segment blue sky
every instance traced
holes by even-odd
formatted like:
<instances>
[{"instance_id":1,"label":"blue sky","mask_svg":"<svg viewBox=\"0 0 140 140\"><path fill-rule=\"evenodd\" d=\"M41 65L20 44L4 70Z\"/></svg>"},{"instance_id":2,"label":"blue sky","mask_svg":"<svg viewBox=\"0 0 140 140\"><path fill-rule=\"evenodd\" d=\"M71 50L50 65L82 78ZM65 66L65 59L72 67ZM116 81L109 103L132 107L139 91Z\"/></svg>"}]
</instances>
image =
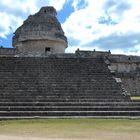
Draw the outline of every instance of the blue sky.
<instances>
[{"instance_id":1,"label":"blue sky","mask_svg":"<svg viewBox=\"0 0 140 140\"><path fill-rule=\"evenodd\" d=\"M74 52L78 48L82 50L93 50L95 49L99 51L106 51L111 50L112 53L117 54L140 55L140 0L2 0L0 6L0 20L1 18L0 27L0 45L7 47L12 47L12 38L13 34L17 27L19 27L28 16L35 13L43 6L54 6L58 12L57 16L68 39L68 43L69 47L66 50L66 52Z\"/></svg>"}]
</instances>

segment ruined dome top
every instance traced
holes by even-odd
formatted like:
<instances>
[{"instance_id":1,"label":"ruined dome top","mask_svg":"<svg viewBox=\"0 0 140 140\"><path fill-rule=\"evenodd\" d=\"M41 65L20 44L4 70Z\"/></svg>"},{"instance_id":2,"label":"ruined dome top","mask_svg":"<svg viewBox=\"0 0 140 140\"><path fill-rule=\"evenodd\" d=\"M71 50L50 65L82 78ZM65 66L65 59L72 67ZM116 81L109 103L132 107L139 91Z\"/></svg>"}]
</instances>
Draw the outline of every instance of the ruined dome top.
<instances>
[{"instance_id":1,"label":"ruined dome top","mask_svg":"<svg viewBox=\"0 0 140 140\"><path fill-rule=\"evenodd\" d=\"M61 41L67 44L67 38L66 38L59 22L56 17L56 13L57 15L55 8L50 6L46 6L48 7L42 7L39 12L33 15L30 15L27 20L24 21L23 25L18 28L15 32L14 34L15 34L13 38L13 46L19 42L30 40L35 40L44 39Z\"/></svg>"},{"instance_id":2,"label":"ruined dome top","mask_svg":"<svg viewBox=\"0 0 140 140\"><path fill-rule=\"evenodd\" d=\"M56 16L57 13L55 8L51 6L47 6L49 7L42 7L39 12L38 14L42 14L47 13L47 15Z\"/></svg>"}]
</instances>

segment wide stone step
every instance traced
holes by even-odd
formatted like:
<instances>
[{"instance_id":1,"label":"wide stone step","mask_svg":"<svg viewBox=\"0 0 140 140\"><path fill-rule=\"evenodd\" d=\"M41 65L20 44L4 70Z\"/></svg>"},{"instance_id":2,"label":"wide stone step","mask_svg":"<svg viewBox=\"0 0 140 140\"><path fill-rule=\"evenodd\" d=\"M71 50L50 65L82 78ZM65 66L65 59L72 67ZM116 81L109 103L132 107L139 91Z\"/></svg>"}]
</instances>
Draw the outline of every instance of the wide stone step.
<instances>
[{"instance_id":1,"label":"wide stone step","mask_svg":"<svg viewBox=\"0 0 140 140\"><path fill-rule=\"evenodd\" d=\"M70 92L72 93L67 92L61 93L63 92L59 93L55 93L49 92L51 93L42 92L39 94L36 93L38 92L28 92L24 91L26 92L17 92L13 93L7 92L3 93L3 92L1 93L0 91L0 96L1 98L6 97L20 97L18 96L23 97L24 95L24 97L28 96L29 97L33 97L31 96L36 97L41 97L45 96L44 97L48 96L49 98L49 96L52 97L67 97L65 96L72 97L100 97L100 96L104 97L109 96L114 97L118 96L116 97L120 96L118 97L123 97L121 92L119 93L112 93L114 92L110 93L103 93L105 92L101 93L103 92L99 93L85 93L87 92L83 93L79 93L75 92L77 93L74 93Z\"/></svg>"},{"instance_id":2,"label":"wide stone step","mask_svg":"<svg viewBox=\"0 0 140 140\"><path fill-rule=\"evenodd\" d=\"M91 117L102 116L129 116L133 115L138 116L140 115L140 102L131 102L129 96L123 96L121 86L113 78L107 66L102 59L84 58L65 59L51 58L21 58L17 58L8 57L0 59L0 118L9 117L33 117L37 116L42 117L61 117L78 116L76 117L85 116Z\"/></svg>"},{"instance_id":3,"label":"wide stone step","mask_svg":"<svg viewBox=\"0 0 140 140\"><path fill-rule=\"evenodd\" d=\"M12 87L9 87L9 88L3 89L0 91L0 93L6 92L10 92L10 90L11 88L11 93L14 92L12 93L19 92L25 92L23 93L30 92L37 92L35 93L39 92L38 93L42 92L47 93L55 93L53 94L58 93L100 93L98 92L105 93L116 93L121 92L121 90L116 88L115 89L107 88L109 89L105 88L107 89L100 88L92 89L89 88L85 89L80 88L82 89L78 88L80 89L75 88L59 89L60 88L54 89L50 87L51 88L45 88L35 87L30 89L30 86L29 88L27 87L23 88L25 87L19 88L21 87L14 87L16 88Z\"/></svg>"},{"instance_id":4,"label":"wide stone step","mask_svg":"<svg viewBox=\"0 0 140 140\"><path fill-rule=\"evenodd\" d=\"M53 116L61 117L68 116L78 116L76 117L85 116L92 116L90 117L95 116L140 116L140 111L0 111L0 115L1 117L4 116L23 116L21 117L26 116L42 116L46 117Z\"/></svg>"},{"instance_id":5,"label":"wide stone step","mask_svg":"<svg viewBox=\"0 0 140 140\"><path fill-rule=\"evenodd\" d=\"M0 87L6 86L4 87L13 86L17 87L15 86L21 87L27 85L29 85L35 87L33 86L38 85L40 87L44 87L44 85L47 87L57 87L64 88L65 86L69 87L67 86L73 87L77 87L78 89L78 87L82 88L91 87L101 87L100 84L102 84L102 87L106 88L107 86L107 89L110 85L110 88L116 87L118 86L119 88L119 85L115 83L109 82L111 83L109 83L105 81L100 83L101 82L96 83L98 82L90 82L92 81L88 82L90 81L86 82L80 82L80 81L76 83L71 82L67 82L63 83L60 84L60 81L56 82L48 83L50 82L45 81L41 82L41 80L36 82L34 81L30 82L24 81L21 80L21 81L14 83L16 82L13 82L12 78L10 82L6 81L3 81L7 83L6 84L4 83L1 84Z\"/></svg>"},{"instance_id":6,"label":"wide stone step","mask_svg":"<svg viewBox=\"0 0 140 140\"><path fill-rule=\"evenodd\" d=\"M8 107L13 106L111 106L109 105L114 106L140 106L140 102L122 101L124 102L115 101L111 102L51 102L53 101L49 102L42 102L34 101L30 102L32 101L18 102L19 101L15 102L10 101L6 102L6 101L4 102L0 102L0 106L10 106Z\"/></svg>"},{"instance_id":7,"label":"wide stone step","mask_svg":"<svg viewBox=\"0 0 140 140\"><path fill-rule=\"evenodd\" d=\"M92 65L88 64L87 65L88 61L87 60L87 64L86 62L82 64L78 64L81 66L76 65L76 63L74 62L72 62L68 64L62 64L59 62L57 63L56 61L56 64L52 64L52 61L49 65L49 62L47 65L47 63L43 65L42 65L40 61L39 63L41 64L32 65L34 64L29 64L25 62L23 63L25 64L18 63L20 64L16 64L20 67L16 67L16 68L13 66L10 67L7 63L6 65L6 61L5 64L2 65L3 70L4 69L8 67L9 68L8 71L9 69L14 70L12 69L19 70L23 70L22 67L27 68L28 66L27 72L29 70L33 70L35 71L39 69L40 68L44 68L40 70L44 70L49 69L49 70L53 68L53 70L57 69L59 70L63 69L64 70L70 68L70 70L72 69L76 71L78 71L77 68L82 68L84 69L79 69L79 72L81 72L85 69L88 71L92 70L96 69L94 70L99 69L106 70L108 69L106 65L102 63L103 64L99 63L100 64L94 63L96 64L92 63ZM38 69L31 69L32 67L36 67ZM28 67L29 65L31 67ZM87 67L88 65L89 69ZM14 65L16 65L15 63Z\"/></svg>"},{"instance_id":8,"label":"wide stone step","mask_svg":"<svg viewBox=\"0 0 140 140\"><path fill-rule=\"evenodd\" d=\"M55 99L41 99L37 98L29 99L31 98L27 99L29 98L25 99L18 99L13 98L9 99L1 99L0 101L3 102L27 102L25 101L30 102L34 102L32 101L41 102L111 102L116 101L121 102L125 100L120 98L118 99L59 99L61 98Z\"/></svg>"},{"instance_id":9,"label":"wide stone step","mask_svg":"<svg viewBox=\"0 0 140 140\"><path fill-rule=\"evenodd\" d=\"M65 99L115 99L113 98L118 99L122 99L127 98L125 99L130 99L130 97L125 95L123 95L120 93L116 94L118 93L113 94L115 93L109 94L84 94L85 93L81 94L76 94L70 93L72 94L67 93L53 94L42 93L38 95L39 94L31 93L26 93L18 94L20 93L14 94L7 93L5 94L0 94L0 99L7 99L5 98L10 99L60 99L58 98Z\"/></svg>"},{"instance_id":10,"label":"wide stone step","mask_svg":"<svg viewBox=\"0 0 140 140\"><path fill-rule=\"evenodd\" d=\"M115 80L110 78L113 76L106 74L108 73L104 72L96 74L96 73L92 71L91 73L93 73L92 75L89 73L79 73L81 74L75 73L68 73L66 70L66 72L54 74L55 73L59 71L51 72L43 72L39 73L38 71L38 73L33 71L34 72L29 72L27 73L26 71L20 72L22 71L17 72L19 71L11 71L11 75L7 75L6 74L8 73L6 72L0 75L0 77L4 78L5 80L9 78L8 77L11 79L17 80L18 79L22 79L22 76L26 76L25 77L24 79L28 79L30 77L33 79L35 79L34 75L35 77L35 74L37 78L38 77L43 78L43 76L49 80L49 81L53 81L54 79L58 79L62 77L63 78L59 81L69 81L67 80L70 79L70 81L74 81L74 79L77 80L78 82L78 76L80 81L82 78L84 81L88 81L90 77L91 78L94 78L96 80L100 80L101 82L101 79L111 81ZM66 77L69 79L65 79ZM6 75L7 76L3 76L5 75ZM73 79L71 79L72 77ZM90 75L87 75L88 74Z\"/></svg>"},{"instance_id":11,"label":"wide stone step","mask_svg":"<svg viewBox=\"0 0 140 140\"><path fill-rule=\"evenodd\" d=\"M133 111L131 110L136 111L140 111L140 106L42 106L44 107L40 106L0 106L0 111Z\"/></svg>"},{"instance_id":12,"label":"wide stone step","mask_svg":"<svg viewBox=\"0 0 140 140\"><path fill-rule=\"evenodd\" d=\"M50 90L48 89L44 89L37 87L39 88L30 89L30 86L29 88L27 87L26 89L26 86L24 90L24 88L20 89L10 89L12 90L8 89L4 89L0 90L0 93L3 94L9 93L11 94L20 93L18 94L23 93L32 93L36 94L40 93L44 93L48 94L47 93L51 94L51 93L55 95L56 94L70 93L74 94L78 93L78 94L82 93L85 94L89 94L90 92L90 94L94 93L92 94L96 93L94 94L99 93L106 94L110 93L114 94L112 93L116 93L120 92L120 88L119 90L114 89L113 91L113 89L107 90L97 89L99 90L92 90L88 89L83 91L84 90L77 90L79 89L75 90L77 89L73 90L75 89L61 90L52 90L52 92L50 88Z\"/></svg>"},{"instance_id":13,"label":"wide stone step","mask_svg":"<svg viewBox=\"0 0 140 140\"><path fill-rule=\"evenodd\" d=\"M107 95L109 96L103 95L93 95L95 94L88 96L90 95L55 95L57 96L51 95L38 95L36 96L32 94L32 95L25 94L23 95L17 94L19 95L5 95L1 96L0 94L0 100L5 99L45 99L43 98L48 99L60 99L58 98L65 99L112 99L110 98L115 99L113 98L118 99L122 99L127 97L117 94L119 95L116 94L114 95Z\"/></svg>"}]
</instances>

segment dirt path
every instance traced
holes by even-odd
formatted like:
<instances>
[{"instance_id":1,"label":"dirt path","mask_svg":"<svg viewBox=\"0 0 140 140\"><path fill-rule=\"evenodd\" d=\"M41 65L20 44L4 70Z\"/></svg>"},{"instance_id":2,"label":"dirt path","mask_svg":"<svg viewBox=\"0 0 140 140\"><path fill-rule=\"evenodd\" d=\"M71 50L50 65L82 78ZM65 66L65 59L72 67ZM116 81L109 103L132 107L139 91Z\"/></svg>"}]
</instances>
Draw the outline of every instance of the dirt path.
<instances>
[{"instance_id":1,"label":"dirt path","mask_svg":"<svg viewBox=\"0 0 140 140\"><path fill-rule=\"evenodd\" d=\"M0 135L0 140L140 140L140 136L131 136L129 135L125 136L127 135L123 136L112 136L114 137L110 136L103 137L101 138L102 137L90 138L86 138L88 139L84 138L78 139L80 138L77 139L73 138L69 139L65 138L45 138L33 137L19 136L12 136L4 135Z\"/></svg>"}]
</instances>

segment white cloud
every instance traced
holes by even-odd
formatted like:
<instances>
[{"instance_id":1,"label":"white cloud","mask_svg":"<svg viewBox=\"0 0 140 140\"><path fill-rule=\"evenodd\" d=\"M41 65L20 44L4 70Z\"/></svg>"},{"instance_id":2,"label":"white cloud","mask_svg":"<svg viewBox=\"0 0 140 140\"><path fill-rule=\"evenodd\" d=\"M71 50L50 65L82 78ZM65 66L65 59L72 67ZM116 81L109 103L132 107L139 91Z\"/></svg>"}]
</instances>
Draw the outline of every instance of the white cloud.
<instances>
[{"instance_id":1,"label":"white cloud","mask_svg":"<svg viewBox=\"0 0 140 140\"><path fill-rule=\"evenodd\" d=\"M24 13L29 12L30 13L34 13L37 9L36 5L37 1L38 0L3 0L5 1L1 1L1 7L8 8L9 9L13 9L13 11L16 10L14 11L18 10L22 11Z\"/></svg>"},{"instance_id":2,"label":"white cloud","mask_svg":"<svg viewBox=\"0 0 140 140\"><path fill-rule=\"evenodd\" d=\"M66 0L2 0L0 6L0 19L2 19L2 22L0 22L0 37L5 38L7 37L5 36L11 33L16 30L16 28L20 26L25 19L31 14L33 14L37 12L42 6L54 6L58 11L61 10ZM11 29L12 27L12 31Z\"/></svg>"},{"instance_id":3,"label":"white cloud","mask_svg":"<svg viewBox=\"0 0 140 140\"><path fill-rule=\"evenodd\" d=\"M18 25L21 25L22 21L22 19L14 16L12 15L8 15L5 13L0 13L0 19L2 19L2 22L0 22L0 29L1 27L0 35L1 37L6 38L6 35L12 32L13 32L14 29L17 28Z\"/></svg>"},{"instance_id":4,"label":"white cloud","mask_svg":"<svg viewBox=\"0 0 140 140\"><path fill-rule=\"evenodd\" d=\"M78 3L82 0L78 0L73 2L73 5L76 11L72 13L63 25L64 30L69 39L70 38L73 37L74 39L79 40L79 44L76 46L71 45L70 47L74 48L81 48L83 47L89 49L88 44L90 44L91 48L95 48L95 45L98 50L102 49L103 50L109 46L109 48L113 48L111 49L113 53L117 52L124 53L135 54L139 51L135 51L135 47L134 45L132 50L132 44L127 43L127 40L121 40L121 43L120 41L121 35L125 39L126 39L130 40L135 38L136 33L140 33L140 15L139 11L140 7L140 1L128 0L127 1L123 0L86 0L84 1L88 4L82 9L78 9ZM100 38L104 39L102 38L112 39L110 35L114 35L117 37L112 40L111 40L112 44L104 44L104 42L97 47L95 43L98 39L98 43L100 43ZM99 23L99 19L102 19L101 23ZM140 38L137 44L140 43ZM113 43L118 43L118 45L114 44ZM120 47L121 45L122 49ZM140 50L140 48L137 49ZM106 46L103 45L108 45ZM116 48L113 47L115 46Z\"/></svg>"},{"instance_id":5,"label":"white cloud","mask_svg":"<svg viewBox=\"0 0 140 140\"><path fill-rule=\"evenodd\" d=\"M27 16L26 17L30 14L34 13L37 9L36 4L36 0L14 0L16 1L12 0L3 0L5 1L1 1L0 12L0 19L1 19L4 21L0 23L0 37L7 37L5 36L13 32L17 27L21 25L25 17L23 16Z\"/></svg>"},{"instance_id":6,"label":"white cloud","mask_svg":"<svg viewBox=\"0 0 140 140\"><path fill-rule=\"evenodd\" d=\"M50 0L48 3L48 5L54 6L56 9L58 11L62 9L64 4L65 4L66 0Z\"/></svg>"},{"instance_id":7,"label":"white cloud","mask_svg":"<svg viewBox=\"0 0 140 140\"><path fill-rule=\"evenodd\" d=\"M2 0L0 7L0 18L3 22L0 23L0 37L5 37L13 31L22 24L22 22L26 19L28 15L36 13L42 6L54 6L57 10L57 11L61 10L66 2L70 4L74 7L74 11L65 21L62 26L68 39L70 45L66 52L74 52L77 48L93 50L94 49L101 50L105 50L109 48L114 53L119 53L138 54L140 51L140 39L136 36L140 34L140 15L139 11L140 7L140 1L138 0L80 0ZM111 41L113 43L107 43Z\"/></svg>"},{"instance_id":8,"label":"white cloud","mask_svg":"<svg viewBox=\"0 0 140 140\"><path fill-rule=\"evenodd\" d=\"M78 11L79 7L80 9L82 4L82 7L86 4L86 1L84 0L74 0L72 1L72 5L76 11L77 9ZM81 5L79 5L80 3Z\"/></svg>"}]
</instances>

